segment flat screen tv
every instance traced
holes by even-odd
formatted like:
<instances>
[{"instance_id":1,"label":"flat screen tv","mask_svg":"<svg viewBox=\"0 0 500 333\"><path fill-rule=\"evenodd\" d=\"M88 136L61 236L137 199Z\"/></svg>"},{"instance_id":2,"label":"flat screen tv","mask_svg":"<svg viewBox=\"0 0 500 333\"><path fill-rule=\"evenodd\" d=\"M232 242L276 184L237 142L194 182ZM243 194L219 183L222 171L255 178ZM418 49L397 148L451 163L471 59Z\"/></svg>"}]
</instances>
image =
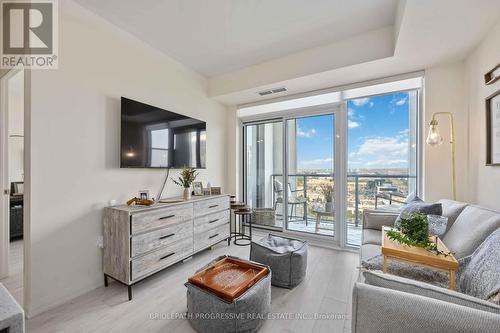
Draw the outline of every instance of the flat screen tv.
<instances>
[{"instance_id":1,"label":"flat screen tv","mask_svg":"<svg viewBox=\"0 0 500 333\"><path fill-rule=\"evenodd\" d=\"M185 166L196 168L206 168L206 122L202 121L123 97L121 97L121 168L181 168Z\"/></svg>"}]
</instances>

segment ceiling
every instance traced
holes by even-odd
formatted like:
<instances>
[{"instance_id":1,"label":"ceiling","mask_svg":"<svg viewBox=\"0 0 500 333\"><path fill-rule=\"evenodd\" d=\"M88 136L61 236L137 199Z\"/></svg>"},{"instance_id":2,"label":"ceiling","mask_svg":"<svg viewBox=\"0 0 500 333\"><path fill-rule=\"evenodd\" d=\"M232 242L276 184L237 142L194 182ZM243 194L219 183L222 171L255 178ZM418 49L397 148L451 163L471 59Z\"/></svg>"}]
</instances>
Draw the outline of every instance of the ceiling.
<instances>
[{"instance_id":1,"label":"ceiling","mask_svg":"<svg viewBox=\"0 0 500 333\"><path fill-rule=\"evenodd\" d=\"M262 0L105 0L74 0L86 8L206 77L208 81L209 96L225 104L231 105L262 101L266 99L385 77L425 69L440 64L462 61L500 19L500 0ZM257 92L285 86L288 91L262 97Z\"/></svg>"},{"instance_id":2,"label":"ceiling","mask_svg":"<svg viewBox=\"0 0 500 333\"><path fill-rule=\"evenodd\" d=\"M194 70L207 77L211 77L284 56L288 54L345 39L366 32L393 25L398 0L208 0L150 0L146 1L130 0L75 0L80 4Z\"/></svg>"}]
</instances>

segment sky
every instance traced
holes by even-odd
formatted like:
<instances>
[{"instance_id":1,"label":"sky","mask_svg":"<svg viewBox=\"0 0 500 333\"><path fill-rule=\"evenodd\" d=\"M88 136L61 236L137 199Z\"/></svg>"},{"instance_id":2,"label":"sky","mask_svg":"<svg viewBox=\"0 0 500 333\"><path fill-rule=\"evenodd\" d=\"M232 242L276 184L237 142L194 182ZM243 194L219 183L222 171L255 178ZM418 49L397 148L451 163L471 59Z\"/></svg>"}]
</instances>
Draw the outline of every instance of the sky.
<instances>
[{"instance_id":1,"label":"sky","mask_svg":"<svg viewBox=\"0 0 500 333\"><path fill-rule=\"evenodd\" d=\"M408 93L402 92L352 100L347 102L348 116L348 169L369 169L408 168L408 138L409 116ZM333 115L324 115L297 119L297 153L299 169L333 169L333 143L334 137L333 124L335 120Z\"/></svg>"}]
</instances>

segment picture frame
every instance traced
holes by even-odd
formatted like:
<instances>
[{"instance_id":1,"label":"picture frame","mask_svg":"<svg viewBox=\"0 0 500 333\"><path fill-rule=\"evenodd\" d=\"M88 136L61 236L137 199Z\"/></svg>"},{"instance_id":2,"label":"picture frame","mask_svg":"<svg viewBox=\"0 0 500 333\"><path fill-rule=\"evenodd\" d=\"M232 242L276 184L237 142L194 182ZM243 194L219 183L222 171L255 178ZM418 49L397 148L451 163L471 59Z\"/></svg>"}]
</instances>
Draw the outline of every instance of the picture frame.
<instances>
[{"instance_id":1,"label":"picture frame","mask_svg":"<svg viewBox=\"0 0 500 333\"><path fill-rule=\"evenodd\" d=\"M211 187L211 195L220 195L221 193L221 187Z\"/></svg>"},{"instance_id":2,"label":"picture frame","mask_svg":"<svg viewBox=\"0 0 500 333\"><path fill-rule=\"evenodd\" d=\"M500 64L498 64L498 65L484 75L485 84L488 85L490 85L494 83L500 79Z\"/></svg>"},{"instance_id":3,"label":"picture frame","mask_svg":"<svg viewBox=\"0 0 500 333\"><path fill-rule=\"evenodd\" d=\"M193 194L196 196L202 196L203 194L203 187L202 182L193 182Z\"/></svg>"},{"instance_id":4,"label":"picture frame","mask_svg":"<svg viewBox=\"0 0 500 333\"><path fill-rule=\"evenodd\" d=\"M203 188L203 195L206 196L210 196L211 193L210 188Z\"/></svg>"},{"instance_id":5,"label":"picture frame","mask_svg":"<svg viewBox=\"0 0 500 333\"><path fill-rule=\"evenodd\" d=\"M485 102L486 110L486 150L486 166L500 166L500 89L494 93L486 98Z\"/></svg>"},{"instance_id":6,"label":"picture frame","mask_svg":"<svg viewBox=\"0 0 500 333\"><path fill-rule=\"evenodd\" d=\"M138 198L142 200L148 200L149 198L149 190L140 190L138 193Z\"/></svg>"}]
</instances>

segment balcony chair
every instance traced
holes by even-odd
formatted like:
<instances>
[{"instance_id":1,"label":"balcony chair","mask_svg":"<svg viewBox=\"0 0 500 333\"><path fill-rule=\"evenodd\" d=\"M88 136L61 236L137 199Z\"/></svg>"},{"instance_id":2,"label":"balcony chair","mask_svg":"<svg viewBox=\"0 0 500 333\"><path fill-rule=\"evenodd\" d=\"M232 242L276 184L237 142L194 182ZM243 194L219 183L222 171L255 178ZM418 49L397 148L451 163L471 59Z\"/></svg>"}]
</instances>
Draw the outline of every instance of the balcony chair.
<instances>
[{"instance_id":1,"label":"balcony chair","mask_svg":"<svg viewBox=\"0 0 500 333\"><path fill-rule=\"evenodd\" d=\"M295 214L297 214L296 209L296 205L303 205L304 209L303 210L303 221L304 219L307 227L307 197L297 197L296 192L300 192L297 190L292 190L290 183L287 184L288 190L288 205L291 205L290 217L294 217L297 218L297 215L293 215L294 213L294 207L295 209ZM284 192L283 185L280 181L275 179L273 182L274 199L274 203L273 207L276 212L277 204L284 204L283 190Z\"/></svg>"}]
</instances>

